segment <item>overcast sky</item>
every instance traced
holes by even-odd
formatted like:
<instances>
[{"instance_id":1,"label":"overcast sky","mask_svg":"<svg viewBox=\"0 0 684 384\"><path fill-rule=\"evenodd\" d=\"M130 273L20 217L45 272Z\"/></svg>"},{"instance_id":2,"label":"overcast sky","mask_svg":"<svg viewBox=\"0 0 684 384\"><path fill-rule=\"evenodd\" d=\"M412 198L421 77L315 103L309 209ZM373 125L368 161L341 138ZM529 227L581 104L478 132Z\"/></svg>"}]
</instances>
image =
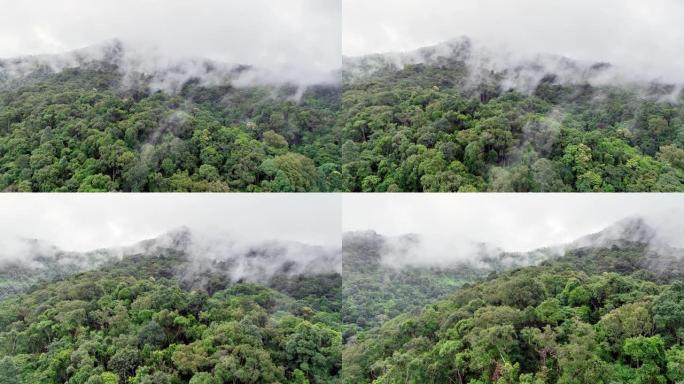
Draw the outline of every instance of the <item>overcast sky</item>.
<instances>
[{"instance_id":1,"label":"overcast sky","mask_svg":"<svg viewBox=\"0 0 684 384\"><path fill-rule=\"evenodd\" d=\"M5 194L0 199L0 236L9 241L18 238L35 238L49 242L65 250L83 251L119 245L128 245L143 239L155 237L167 231L183 226L209 236L229 234L240 240L252 241L273 240L297 241L313 245L338 246L341 240L341 196L333 194L17 194Z\"/></svg>"},{"instance_id":2,"label":"overcast sky","mask_svg":"<svg viewBox=\"0 0 684 384\"><path fill-rule=\"evenodd\" d=\"M256 241L276 239L331 246L339 244L341 231L372 230L391 236L414 233L447 238L454 237L493 244L510 251L523 251L545 246L566 243L604 228L623 218L638 215L653 219L679 234L684 222L684 196L679 194L480 194L139 194L6 194L0 198L0 239L33 238L44 240L66 250L81 251L134 243L182 226L210 236L229 234L241 240Z\"/></svg>"},{"instance_id":3,"label":"overcast sky","mask_svg":"<svg viewBox=\"0 0 684 384\"><path fill-rule=\"evenodd\" d=\"M341 61L341 0L194 0L0 0L2 19L0 23L0 57L12 57L21 55L64 52L117 38L131 45L173 56L189 56L207 58L233 63L249 64L270 68L284 66L295 66L314 71L327 71L339 68Z\"/></svg>"},{"instance_id":4,"label":"overcast sky","mask_svg":"<svg viewBox=\"0 0 684 384\"><path fill-rule=\"evenodd\" d=\"M373 230L386 236L396 236L408 233L423 234L431 238L458 239L492 244L509 251L526 251L545 246L559 245L573 241L582 236L599 231L619 220L637 215L646 218L649 224L663 229L667 235L678 234L681 239L681 229L684 225L684 194L490 194L469 194L344 194L343 199L343 227L344 231Z\"/></svg>"},{"instance_id":5,"label":"overcast sky","mask_svg":"<svg viewBox=\"0 0 684 384\"><path fill-rule=\"evenodd\" d=\"M681 70L684 66L684 29L680 18L684 15L684 2L677 0L600 0L487 0L467 1L437 0L343 0L343 53L349 57L370 53L409 50L465 35L489 47L503 47L518 54L551 53L588 61L606 61L640 71L650 71L654 76L680 76L678 80L684 80Z\"/></svg>"}]
</instances>

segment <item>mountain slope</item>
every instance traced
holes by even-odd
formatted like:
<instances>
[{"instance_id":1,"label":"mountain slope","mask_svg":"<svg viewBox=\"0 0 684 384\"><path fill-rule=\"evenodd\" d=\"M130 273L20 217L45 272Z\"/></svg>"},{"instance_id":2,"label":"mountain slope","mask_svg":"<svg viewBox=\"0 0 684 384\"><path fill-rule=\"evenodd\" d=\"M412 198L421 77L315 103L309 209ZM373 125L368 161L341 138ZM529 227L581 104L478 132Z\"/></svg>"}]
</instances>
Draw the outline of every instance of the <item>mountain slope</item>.
<instances>
[{"instance_id":1,"label":"mountain slope","mask_svg":"<svg viewBox=\"0 0 684 384\"><path fill-rule=\"evenodd\" d=\"M343 320L354 327L348 331L366 329L376 326L387 320L412 309L422 307L425 303L444 296L465 283L487 275L491 271L466 263L456 263L446 266L411 266L393 265L389 262L383 261L383 257L387 257L387 244L393 240L370 231L346 233L343 238L343 293L344 305L342 310ZM409 244L418 239L409 239Z\"/></svg>"},{"instance_id":2,"label":"mountain slope","mask_svg":"<svg viewBox=\"0 0 684 384\"><path fill-rule=\"evenodd\" d=\"M343 381L349 383L447 383L607 383L650 382L675 383L682 380L683 351L682 346L684 287L681 281L668 286L610 273L591 275L560 266L525 267L457 291L450 298L427 305L419 313L402 315L373 330L360 334L346 345L343 355Z\"/></svg>"},{"instance_id":3,"label":"mountain slope","mask_svg":"<svg viewBox=\"0 0 684 384\"><path fill-rule=\"evenodd\" d=\"M431 254L437 250L444 251L442 247L427 243L431 240L412 235L397 239L381 236L374 232L347 232L343 238L343 318L350 326L348 338L356 331L373 328L398 315L421 308L426 304L445 297L460 287L503 272L534 265L562 267L592 275L607 272L612 272L662 284L684 281L684 249L674 247L642 218L636 217L622 220L596 233L585 236L568 244L542 248L527 252L510 252L482 244L474 244L467 255L458 254L455 249L449 254Z\"/></svg>"},{"instance_id":4,"label":"mountain slope","mask_svg":"<svg viewBox=\"0 0 684 384\"><path fill-rule=\"evenodd\" d=\"M579 239L566 246L566 251L562 258L554 261L567 264L574 268L588 273L615 272L625 275L633 275L641 278L666 284L684 279L684 249L671 245L672 240L678 240L668 238L652 227L643 217L631 217L620 221L603 230Z\"/></svg>"},{"instance_id":5,"label":"mountain slope","mask_svg":"<svg viewBox=\"0 0 684 384\"><path fill-rule=\"evenodd\" d=\"M86 271L116 267L119 271L130 265L139 265L126 270L130 275L142 278L146 276L157 277L158 273L165 277L175 276L187 287L207 290L222 289L232 282L251 282L287 285L287 281L308 276L325 275L339 275L341 267L340 257L337 250L291 242L271 241L244 242L229 238L206 238L199 236L188 228L183 227L129 246L99 249L87 252L66 252L37 240L19 240L20 246L13 245L22 255L0 261L0 299L13 293L22 292L39 282L48 282ZM163 264L167 269L144 270L139 268L155 258L169 260L170 265ZM155 267L161 266L152 262Z\"/></svg>"},{"instance_id":6,"label":"mountain slope","mask_svg":"<svg viewBox=\"0 0 684 384\"><path fill-rule=\"evenodd\" d=\"M405 54L387 54L345 59L343 89L334 83L298 84L249 66L190 59L167 62L158 58L135 55L116 42L61 56L13 59L0 62L0 190L12 191L342 191L680 191L684 189L684 116L680 85L627 76L607 63L585 63L561 57L542 55L527 58L486 51L464 38Z\"/></svg>"},{"instance_id":7,"label":"mountain slope","mask_svg":"<svg viewBox=\"0 0 684 384\"><path fill-rule=\"evenodd\" d=\"M24 292L0 299L0 370L7 381L21 383L205 383L233 382L338 383L341 361L340 276L333 266L324 271L309 261L321 259L328 265L331 257L322 248L299 245L294 250L320 253L308 259L290 258L282 243L247 247L243 253L229 253L223 259L189 270L193 255L190 251L196 241L188 230L181 230L122 249L108 251L116 255L99 264L88 265L85 272L72 271L66 277L54 276L52 280L34 284ZM283 259L267 275L258 267L279 258ZM246 265L256 268L251 274ZM235 267L241 267L241 273L235 273ZM203 245L201 249L213 249Z\"/></svg>"},{"instance_id":8,"label":"mountain slope","mask_svg":"<svg viewBox=\"0 0 684 384\"><path fill-rule=\"evenodd\" d=\"M377 55L346 60L341 112L338 121L342 136L342 163L347 190L356 191L570 191L681 191L684 178L682 166L684 119L680 86L627 78L606 63L582 63L566 58L540 55L536 57L518 59L499 52L487 52L462 39L408 53Z\"/></svg>"},{"instance_id":9,"label":"mountain slope","mask_svg":"<svg viewBox=\"0 0 684 384\"><path fill-rule=\"evenodd\" d=\"M343 356L343 382L348 383L618 383L677 383L684 380L684 261L684 251L667 245L666 238L641 218L629 218L565 246L565 252L548 249L539 266L525 266L526 255L504 253L483 258L522 260L519 266L507 271L495 271L484 278L470 277L470 281L448 295L439 292L438 273L425 268L414 273L415 266L405 266L403 274L422 273L423 277L416 288L407 283L400 292L423 301L415 304L404 296L405 312L373 328L362 330L346 338ZM435 286L434 300L425 299L425 286ZM353 249L365 249L356 243L361 237L356 234ZM361 264L374 257L362 256L357 258ZM382 303L376 303L372 310L382 309ZM544 250L536 250L534 254L541 257ZM345 293L349 290L345 280L343 285ZM356 291L361 297L368 293ZM474 260L481 268L486 265Z\"/></svg>"},{"instance_id":10,"label":"mountain slope","mask_svg":"<svg viewBox=\"0 0 684 384\"><path fill-rule=\"evenodd\" d=\"M88 50L55 57L24 58L0 63L0 190L15 191L222 191L232 190L323 191L336 189L338 151L331 131L338 106L339 90L335 84L302 85L266 79L253 68L194 60L171 62L131 57L124 47L115 43Z\"/></svg>"}]
</instances>

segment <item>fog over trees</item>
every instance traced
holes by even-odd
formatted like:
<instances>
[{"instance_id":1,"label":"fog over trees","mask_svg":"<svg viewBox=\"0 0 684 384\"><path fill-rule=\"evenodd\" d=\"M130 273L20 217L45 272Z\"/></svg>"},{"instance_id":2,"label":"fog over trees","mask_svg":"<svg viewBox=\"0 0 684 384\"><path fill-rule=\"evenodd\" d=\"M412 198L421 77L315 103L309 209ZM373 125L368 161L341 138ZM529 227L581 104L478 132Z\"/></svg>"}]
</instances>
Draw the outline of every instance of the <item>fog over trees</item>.
<instances>
[{"instance_id":1,"label":"fog over trees","mask_svg":"<svg viewBox=\"0 0 684 384\"><path fill-rule=\"evenodd\" d=\"M675 0L514 0L449 1L445 0L101 0L0 0L0 247L0 384L684 384L684 196L684 170L684 55L683 2Z\"/></svg>"},{"instance_id":2,"label":"fog over trees","mask_svg":"<svg viewBox=\"0 0 684 384\"><path fill-rule=\"evenodd\" d=\"M676 214L679 196L626 195L608 203L610 195L552 196L539 198L504 195L443 196L440 202L409 195L367 208L378 197L319 195L309 200L293 195L263 196L260 203L245 203L246 195L158 196L155 204L144 195L125 195L118 199L96 194L83 206L65 197L62 207L42 205L41 196L17 198L6 211L28 214L3 230L3 242L12 234L23 247L4 247L0 273L0 367L12 383L342 383L447 382L522 383L643 382L676 383L681 380L683 318L681 313L684 248L678 234L682 218ZM112 237L106 233L172 226L175 217L190 224L140 241L83 251L63 249L49 242L63 236L47 229L60 223L75 234L92 232L102 243L128 238L125 233ZM513 239L547 229L551 236L525 243ZM165 206L177 211L167 217L147 216L145 211ZM35 226L31 216L40 214L54 221ZM126 223L146 216L149 223L128 228ZM580 234L565 241L564 227ZM372 229L379 214L387 224ZM621 216L628 201L630 215ZM224 200L223 213L215 203Z\"/></svg>"}]
</instances>

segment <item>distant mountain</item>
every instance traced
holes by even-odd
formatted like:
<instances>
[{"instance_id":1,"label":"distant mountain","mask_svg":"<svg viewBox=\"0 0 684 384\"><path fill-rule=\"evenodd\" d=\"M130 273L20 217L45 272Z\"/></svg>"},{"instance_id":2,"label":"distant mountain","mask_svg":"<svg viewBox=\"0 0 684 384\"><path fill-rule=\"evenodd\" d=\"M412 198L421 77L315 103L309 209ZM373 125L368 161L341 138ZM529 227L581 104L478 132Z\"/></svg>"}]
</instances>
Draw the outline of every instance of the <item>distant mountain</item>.
<instances>
[{"instance_id":1,"label":"distant mountain","mask_svg":"<svg viewBox=\"0 0 684 384\"><path fill-rule=\"evenodd\" d=\"M99 269L105 270L130 265L130 273L139 275L146 260L165 259L167 264L154 264L155 270L146 270L146 274L152 277L176 277L187 287L214 290L221 289L232 282L252 282L286 284L286 280L325 274L339 274L341 267L338 251L294 242L268 241L242 242L227 238L219 239L205 239L184 227L129 246L100 249L87 252L66 252L38 240L20 240L28 246L22 252L23 258L8 258L0 262L0 298L27 290L36 283L56 280L85 271Z\"/></svg>"},{"instance_id":2,"label":"distant mountain","mask_svg":"<svg viewBox=\"0 0 684 384\"><path fill-rule=\"evenodd\" d=\"M339 70L328 73L315 73L308 77L298 72L298 68L267 68L244 63L225 62L202 57L169 56L153 49L147 50L129 45L118 39L112 39L101 43L62 53L32 55L8 58L0 58L0 90L6 89L10 90L18 86L43 81L48 77L65 71L69 73L78 72L85 76L90 72L95 71L117 74L115 85L122 90L148 87L152 91L181 92L189 85L199 85L207 87L239 87L244 88L259 87L281 89L295 88L300 94L310 90L335 88L339 87Z\"/></svg>"},{"instance_id":3,"label":"distant mountain","mask_svg":"<svg viewBox=\"0 0 684 384\"><path fill-rule=\"evenodd\" d=\"M120 75L116 86L123 88L149 87L154 91L180 92L188 83L195 83L206 86L283 86L289 83L296 85L297 79L284 73L277 73L273 70L240 63L227 63L200 57L169 57L153 51L145 51L132 47L117 39L59 54L47 54L4 59L0 59L0 84L7 81L10 86L19 81L33 81L48 74L77 69L83 71L114 71ZM322 84L323 82L310 81L308 85Z\"/></svg>"},{"instance_id":4,"label":"distant mountain","mask_svg":"<svg viewBox=\"0 0 684 384\"><path fill-rule=\"evenodd\" d=\"M450 293L464 284L485 276L494 270L467 261L445 262L431 265L428 261L420 261L423 240L417 235L407 235L394 238L385 237L373 231L347 232L343 237L342 263L343 287L343 302L342 317L345 322L356 326L360 329L370 328L402 313L422 306L426 303ZM482 260L488 257L489 246L478 244L472 247L482 253L477 256Z\"/></svg>"},{"instance_id":5,"label":"distant mountain","mask_svg":"<svg viewBox=\"0 0 684 384\"><path fill-rule=\"evenodd\" d=\"M3 287L0 297L0 372L4 381L15 383L64 383L68 382L113 383L135 382L146 383L249 382L338 384L341 365L340 276L333 261L338 253L314 246L276 241L241 242L231 239L209 240L185 227L130 246L81 253L64 252L36 241L27 241L28 256L11 264L0 265L0 281Z\"/></svg>"},{"instance_id":6,"label":"distant mountain","mask_svg":"<svg viewBox=\"0 0 684 384\"><path fill-rule=\"evenodd\" d=\"M0 260L0 299L12 294L22 292L39 282L56 280L83 271L97 268L118 257L114 250L99 250L88 252L70 252L61 250L53 245L36 239L18 239L16 247L20 253L16 255L4 255Z\"/></svg>"},{"instance_id":7,"label":"distant mountain","mask_svg":"<svg viewBox=\"0 0 684 384\"><path fill-rule=\"evenodd\" d=\"M426 67L437 68L451 75L442 82L433 84L437 86L458 87L465 91L473 92L488 87L499 88L499 92L514 90L532 93L540 86L590 84L596 86L620 84L632 88L644 88L647 93L654 95L672 94L681 91L681 86L663 83L656 79L649 79L640 74L629 74L606 62L594 62L577 60L559 55L541 53L532 55L514 54L509 52L493 49L464 36L433 45L406 52L391 52L344 58L343 77L348 84L380 77L406 76L410 73L418 74ZM398 73L404 70L408 71L402 75Z\"/></svg>"},{"instance_id":8,"label":"distant mountain","mask_svg":"<svg viewBox=\"0 0 684 384\"><path fill-rule=\"evenodd\" d=\"M347 312L342 314L345 320L364 328L371 327L397 315L421 307L427 303L450 294L459 287L505 271L537 265L562 265L591 274L606 272L615 272L663 283L684 279L684 250L669 245L644 218L634 217L621 220L598 232L580 238L570 243L540 248L529 252L509 252L485 243L474 243L467 247L459 247L472 251L467 255L454 253L450 262L448 254L436 256L425 253L436 249L443 251L446 247L435 247L423 243L421 236L413 234L395 238L383 236L373 231L366 231L345 233L343 243L343 289ZM415 262L422 258L424 262Z\"/></svg>"},{"instance_id":9,"label":"distant mountain","mask_svg":"<svg viewBox=\"0 0 684 384\"><path fill-rule=\"evenodd\" d=\"M553 75L557 76L559 81L568 82L582 82L597 79L608 72L613 68L610 64L601 62L584 62L557 55L543 54L528 56L514 55L507 52L494 51L474 42L467 36L406 52L392 52L345 58L345 71L348 79L357 79L403 69L408 66L422 65L454 69L467 69L469 77L491 77L505 79L512 85L533 85L546 76Z\"/></svg>"},{"instance_id":10,"label":"distant mountain","mask_svg":"<svg viewBox=\"0 0 684 384\"><path fill-rule=\"evenodd\" d=\"M360 56L343 58L343 76L346 82L352 82L366 79L371 76L379 76L403 69L407 66L423 64L432 65L455 69L460 69L465 65L472 52L472 43L469 38L464 38L452 40L438 45L423 48L409 52L397 52L379 53Z\"/></svg>"},{"instance_id":11,"label":"distant mountain","mask_svg":"<svg viewBox=\"0 0 684 384\"><path fill-rule=\"evenodd\" d=\"M646 244L650 244L657 236L655 229L650 226L643 217L630 217L619 221L608 227L598 232L580 238L569 244L569 248L595 247L602 247L625 246L633 243Z\"/></svg>"},{"instance_id":12,"label":"distant mountain","mask_svg":"<svg viewBox=\"0 0 684 384\"><path fill-rule=\"evenodd\" d=\"M356 270L368 265L359 265L369 261L372 266L381 265L392 266L392 262L403 262L414 259L409 268L420 264L415 258L423 258L426 266L433 269L479 271L483 274L532 265L536 265L546 261L562 260L572 255L589 250L640 250L643 259L675 260L684 257L684 249L671 244L669 239L658 232L644 217L627 217L597 232L579 238L567 244L558 244L540 248L526 252L510 252L487 243L473 242L461 247L460 254L455 251L451 257L447 254L437 256L417 253L441 248L430 248L424 247L425 240L419 235L411 234L393 238L384 237L372 231L349 233L345 234L345 250L369 248L374 250L370 259L366 256L344 260L344 265ZM662 269L645 263L640 268L656 273ZM675 267L673 271L684 270L684 265L680 268ZM407 265L393 265L397 268L403 268ZM464 255L464 249L470 252Z\"/></svg>"},{"instance_id":13,"label":"distant mountain","mask_svg":"<svg viewBox=\"0 0 684 384\"><path fill-rule=\"evenodd\" d=\"M664 283L684 279L684 249L671 244L671 240L664 236L643 218L639 217L630 217L622 220L596 233L580 238L565 247L565 252L558 262L570 264L575 268L589 273L612 272L618 272L622 274L635 274L639 277Z\"/></svg>"}]
</instances>

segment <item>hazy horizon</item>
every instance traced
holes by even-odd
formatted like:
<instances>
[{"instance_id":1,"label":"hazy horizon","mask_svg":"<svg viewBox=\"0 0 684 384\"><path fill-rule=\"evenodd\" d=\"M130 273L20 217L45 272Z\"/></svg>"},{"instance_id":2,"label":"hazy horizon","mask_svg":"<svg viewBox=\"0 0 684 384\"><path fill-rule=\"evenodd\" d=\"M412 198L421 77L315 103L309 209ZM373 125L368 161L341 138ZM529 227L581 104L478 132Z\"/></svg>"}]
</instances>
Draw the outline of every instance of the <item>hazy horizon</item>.
<instances>
[{"instance_id":1,"label":"hazy horizon","mask_svg":"<svg viewBox=\"0 0 684 384\"><path fill-rule=\"evenodd\" d=\"M360 56L374 53L405 52L466 36L490 50L528 56L543 54L559 55L580 61L607 62L621 67L636 76L641 72L647 72L651 78L662 78L674 81L684 81L680 69L684 64L684 57L678 48L684 44L684 32L680 27L678 17L684 10L684 4L671 0L662 0L646 3L633 0L627 1L610 0L599 3L586 0L549 2L541 0L525 0L513 2L502 0L486 0L478 2L450 2L442 0L410 1L399 3L383 0L368 2L360 0L343 0L343 56Z\"/></svg>"},{"instance_id":2,"label":"hazy horizon","mask_svg":"<svg viewBox=\"0 0 684 384\"><path fill-rule=\"evenodd\" d=\"M307 78L322 80L341 67L341 6L337 0L293 0L286 3L258 0L246 2L226 2L215 0L202 0L190 3L177 0L109 1L66 0L58 2L43 0L29 0L18 3L3 1L3 12L8 18L0 27L0 58L61 54L101 44L115 39L121 41L137 54L157 63L187 58L203 58L225 63L250 65L282 73L292 79L301 80Z\"/></svg>"},{"instance_id":3,"label":"hazy horizon","mask_svg":"<svg viewBox=\"0 0 684 384\"><path fill-rule=\"evenodd\" d=\"M478 194L451 194L343 195L343 232L372 230L384 236L395 237L407 234L418 234L434 241L443 239L454 245L461 243L470 251L472 243L485 243L512 252L524 252L546 247L566 244L584 236L598 232L626 218L641 217L662 234L676 242L676 231L684 221L677 213L681 208L684 198L678 195L620 194L502 194L482 193Z\"/></svg>"},{"instance_id":4,"label":"hazy horizon","mask_svg":"<svg viewBox=\"0 0 684 384\"><path fill-rule=\"evenodd\" d=\"M3 243L18 238L43 240L66 251L84 251L130 245L140 241L152 238L181 227L187 227L201 235L212 236L230 236L236 240L245 242L278 241L296 242L313 245L338 247L341 240L340 196L320 194L288 194L268 195L246 194L80 194L38 195L7 195L0 200L0 209L4 214L0 221Z\"/></svg>"}]
</instances>

